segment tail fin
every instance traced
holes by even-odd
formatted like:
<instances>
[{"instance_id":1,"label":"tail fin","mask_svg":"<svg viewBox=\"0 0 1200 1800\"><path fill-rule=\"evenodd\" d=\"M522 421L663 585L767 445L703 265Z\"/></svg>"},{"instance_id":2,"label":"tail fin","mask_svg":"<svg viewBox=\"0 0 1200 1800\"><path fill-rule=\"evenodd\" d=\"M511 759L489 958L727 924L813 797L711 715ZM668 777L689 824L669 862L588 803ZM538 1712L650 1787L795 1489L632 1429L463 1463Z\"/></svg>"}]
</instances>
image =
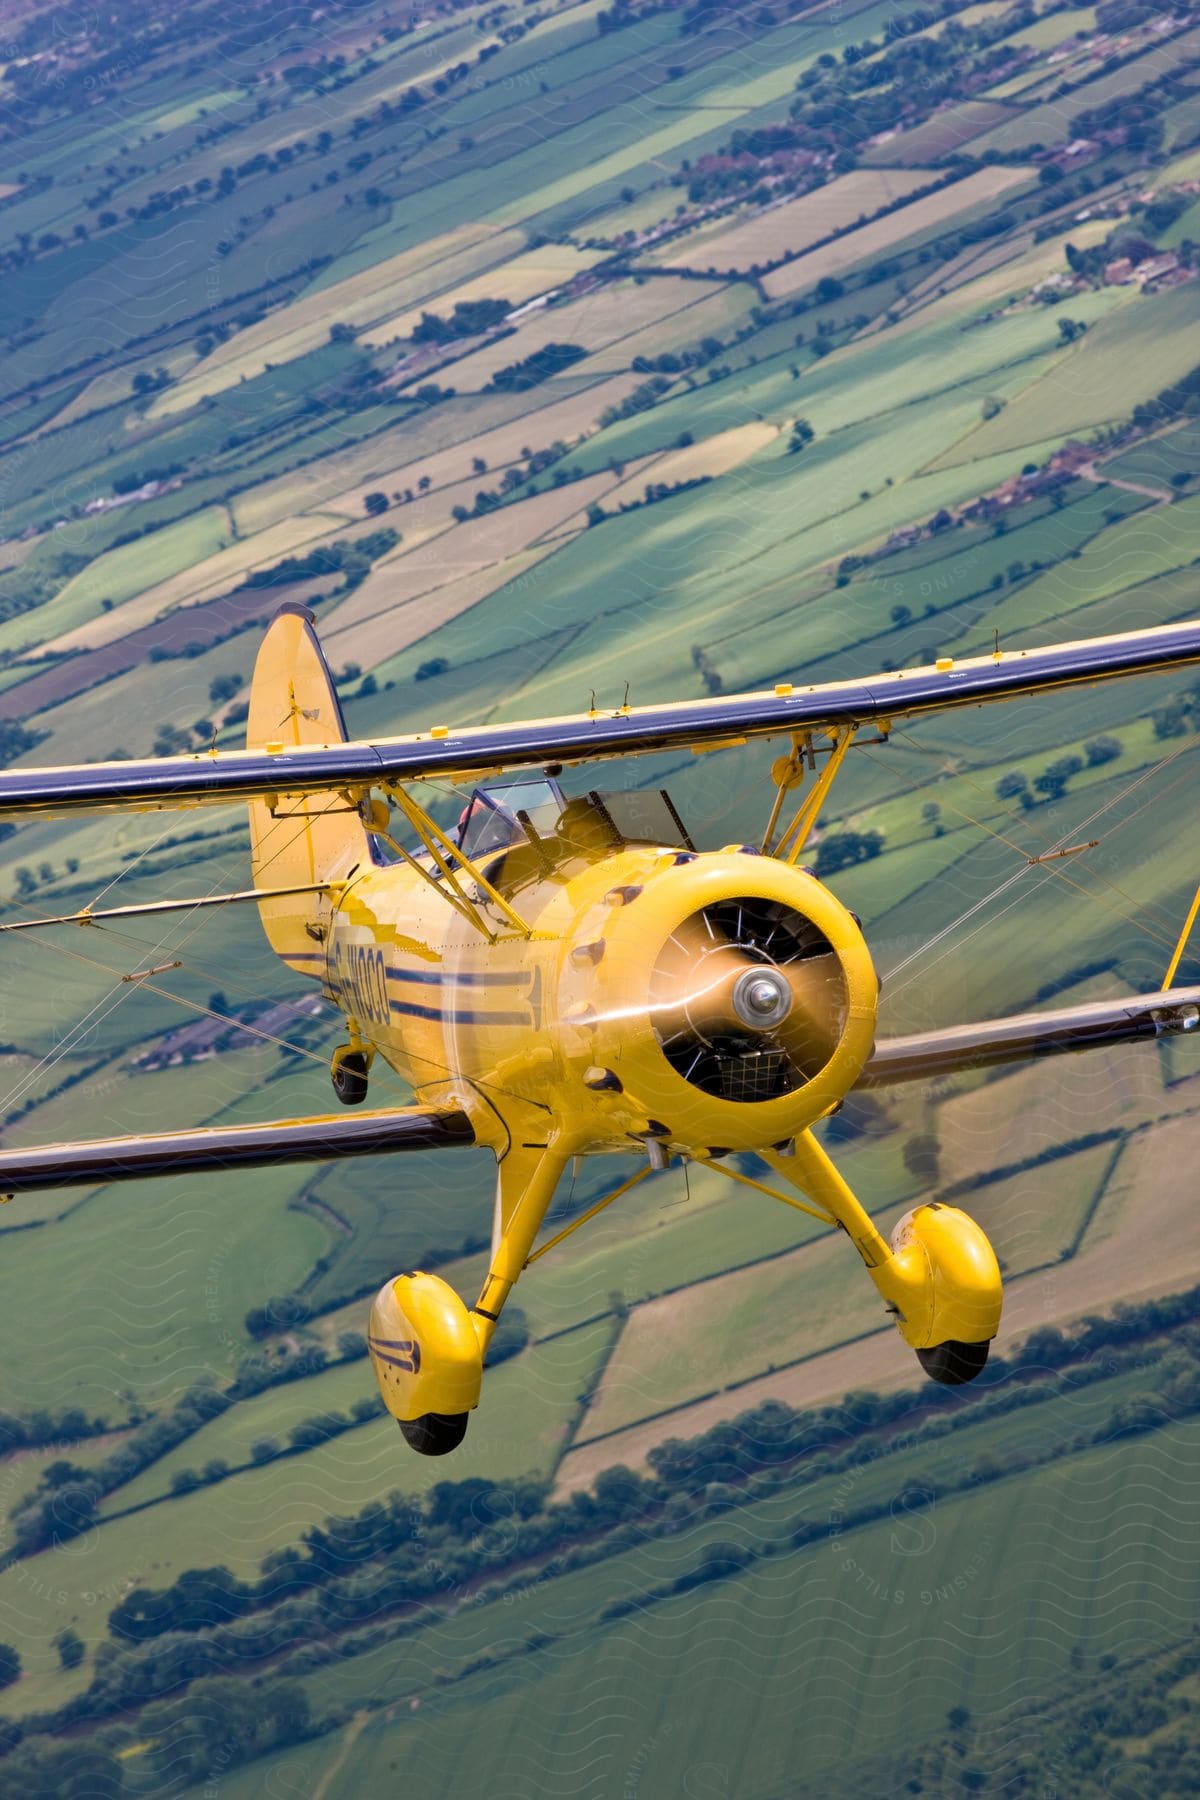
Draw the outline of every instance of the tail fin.
<instances>
[{"instance_id":1,"label":"tail fin","mask_svg":"<svg viewBox=\"0 0 1200 1800\"><path fill-rule=\"evenodd\" d=\"M272 743L329 745L346 740L347 734L333 680L314 629L314 616L308 609L289 601L277 611L259 647L250 689L246 747L260 748ZM255 886L267 888L315 883L342 878L356 863L370 861L370 841L359 818L338 795L315 795L287 803L283 816L274 816L265 800L249 802L252 869ZM328 916L329 904L323 897L298 895L259 902L260 916L271 947L282 956L312 958L319 940L307 927Z\"/></svg>"}]
</instances>

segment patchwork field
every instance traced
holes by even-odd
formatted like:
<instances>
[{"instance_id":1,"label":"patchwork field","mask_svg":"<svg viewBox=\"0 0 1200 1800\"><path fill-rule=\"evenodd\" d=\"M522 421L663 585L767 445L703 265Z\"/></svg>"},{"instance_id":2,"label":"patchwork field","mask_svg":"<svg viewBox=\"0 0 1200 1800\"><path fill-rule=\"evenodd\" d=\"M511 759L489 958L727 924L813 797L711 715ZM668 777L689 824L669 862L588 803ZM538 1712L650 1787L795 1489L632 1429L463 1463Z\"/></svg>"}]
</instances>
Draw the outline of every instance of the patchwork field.
<instances>
[{"instance_id":1,"label":"patchwork field","mask_svg":"<svg viewBox=\"0 0 1200 1800\"><path fill-rule=\"evenodd\" d=\"M765 210L752 219L714 233L701 229L655 258L669 267L687 267L744 273L757 266L777 261L782 254L794 255L903 199L906 195L936 179L928 171L912 170L856 170L805 196ZM893 215L898 233L903 223L901 215Z\"/></svg>"},{"instance_id":2,"label":"patchwork field","mask_svg":"<svg viewBox=\"0 0 1200 1800\"><path fill-rule=\"evenodd\" d=\"M913 166L936 162L962 149L996 126L1005 124L1012 119L1011 109L995 100L979 99L962 102L935 113L931 119L909 131L887 136L882 143L868 150L866 160L868 165L894 163Z\"/></svg>"},{"instance_id":3,"label":"patchwork field","mask_svg":"<svg viewBox=\"0 0 1200 1800\"><path fill-rule=\"evenodd\" d=\"M1069 349L1048 373L1012 401L997 417L978 426L938 467L1041 441L1050 427L1066 435L1121 418L1137 403L1176 381L1192 367L1194 346L1191 334L1196 314L1196 298L1188 287L1152 296L1139 296L1129 302L1129 317L1124 306L1090 328L1086 337ZM1115 363L1106 353L1120 341L1125 352ZM1102 365L1106 372L1102 384L1095 379Z\"/></svg>"},{"instance_id":4,"label":"patchwork field","mask_svg":"<svg viewBox=\"0 0 1200 1800\"><path fill-rule=\"evenodd\" d=\"M886 0L801 12L556 5L403 9L370 0L317 16L112 7L104 26L10 5L0 118L20 121L20 186L0 189L0 760L17 767L238 744L260 621L283 599L312 606L354 737L831 680L1192 617L1200 525L1190 27L973 4L903 26ZM430 1794L466 1792L481 1764L512 1794L736 1793L740 1800L1012 1789L1012 1720L1138 1679L1142 1651L1188 1629L1194 1597L1174 1536L1194 1455L1193 1314L1100 1317L1200 1283L1183 1182L1200 1108L1188 1041L856 1098L822 1131L883 1228L931 1193L967 1207L993 1235L1008 1281L999 1370L953 1396L923 1384L848 1244L713 1169L671 1166L523 1277L467 1442L448 1462L416 1460L377 1411L361 1339L371 1294L394 1269L431 1267L470 1297L485 1269L494 1167L474 1151L19 1195L0 1211L10 1357L0 1444L0 1657L1 1713L35 1728L24 1746L0 1726L0 1795L271 1793L360 1800L404 1776ZM931 719L850 756L809 854L862 921L883 980L882 1034L1159 985L1198 875L1186 813L1198 732L1187 672ZM268 954L253 908L10 937L0 1019L0 1132L4 1147L325 1112L343 1019ZM246 815L239 808L0 826L2 922L248 886ZM700 848L760 842L773 794L770 745L567 769L565 786L666 786ZM245 1581L404 1520L386 1551L254 1609L180 1627L180 1586L162 1643L114 1637L107 1615L127 1590L222 1565ZM1055 165L1012 159L1100 103L1114 116L1101 156ZM1104 283L1104 265L1128 245L1179 257L1184 278L1158 295ZM1151 1755L1188 1724L1180 1710L1125 1746L1131 1793L1170 1791ZM564 1186L546 1230L566 1225L629 1170L589 1160ZM784 1418L772 1400L813 1413L816 1437L785 1465L759 1456ZM714 1429L694 1487L652 1452ZM1104 1339L1055 1375L1048 1326ZM425 1532L407 1595L374 1601ZM409 1090L376 1063L371 1100L403 1105ZM436 790L429 804L452 821L463 794ZM1019 1739L1033 1783L1041 1724ZM1036 1785L1072 1788L1070 1756Z\"/></svg>"},{"instance_id":5,"label":"patchwork field","mask_svg":"<svg viewBox=\"0 0 1200 1800\"><path fill-rule=\"evenodd\" d=\"M989 201L1029 180L1029 171L1023 168L996 168L977 172L882 219L875 220L790 263L766 277L762 286L772 299L797 293L826 277L835 277L887 248L939 226L981 202Z\"/></svg>"},{"instance_id":6,"label":"patchwork field","mask_svg":"<svg viewBox=\"0 0 1200 1800\"><path fill-rule=\"evenodd\" d=\"M900 1465L883 1476L897 1504L879 1525L831 1531L807 1551L791 1551L784 1537L794 1518L779 1500L734 1513L566 1581L553 1614L534 1592L523 1598L507 1632L496 1629L485 1610L434 1625L429 1639L380 1651L362 1684L373 1706L341 1735L290 1751L271 1771L279 1790L349 1794L385 1780L398 1757L462 1783L486 1752L501 1783L537 1784L548 1795L601 1794L630 1767L668 1790L680 1766L679 1718L688 1717L687 1767L718 1783L727 1773L765 1795L795 1789L797 1759L803 1759L807 1793L828 1791L846 1760L877 1749L884 1729L893 1761L943 1725L946 1699L988 1720L995 1736L986 1765L1001 1774L1026 1734L1028 1711L1099 1656L1144 1651L1187 1632L1196 1580L1178 1539L1178 1520L1197 1459L1197 1431L1191 1422L1143 1440L1136 1470L1114 1445L1016 1482L997 1482L968 1497L940 1501L930 1493L927 1453L906 1506ZM671 1596L670 1582L718 1537L750 1549L753 1565L730 1578ZM804 1511L813 1521L839 1519L848 1504L871 1503L872 1476L861 1470L806 1493ZM1149 1555L1172 1576L1159 1587L1110 1587L1111 1565ZM466 1665L484 1642L503 1651L519 1636L539 1635L539 1648L472 1675ZM592 1621L608 1596L632 1599L632 1617L596 1627ZM1070 1432L1077 1415L1068 1403L1038 1430ZM244 1774L229 1783L236 1800L256 1792ZM446 1685L430 1681L431 1666L464 1673ZM589 1722L593 1713L605 1721L598 1741Z\"/></svg>"}]
</instances>

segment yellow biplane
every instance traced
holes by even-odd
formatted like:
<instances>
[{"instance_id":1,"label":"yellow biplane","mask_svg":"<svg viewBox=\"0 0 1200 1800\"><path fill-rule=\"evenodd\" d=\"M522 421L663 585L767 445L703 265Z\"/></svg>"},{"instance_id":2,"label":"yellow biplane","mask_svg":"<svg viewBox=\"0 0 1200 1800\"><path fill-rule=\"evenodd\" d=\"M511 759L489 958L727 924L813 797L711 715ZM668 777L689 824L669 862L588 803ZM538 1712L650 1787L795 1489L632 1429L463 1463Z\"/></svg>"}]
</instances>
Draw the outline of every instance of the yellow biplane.
<instances>
[{"instance_id":1,"label":"yellow biplane","mask_svg":"<svg viewBox=\"0 0 1200 1800\"><path fill-rule=\"evenodd\" d=\"M480 1397L484 1357L506 1298L527 1265L648 1174L679 1158L707 1165L843 1229L906 1342L935 1381L960 1384L980 1373L1001 1320L1001 1274L986 1235L962 1210L935 1201L914 1207L885 1240L812 1133L853 1089L1198 1028L1200 989L1171 988L1187 926L1161 993L875 1042L879 982L859 921L801 862L833 780L860 731L886 738L894 720L1200 663L1200 623L1026 652L1001 653L849 682L562 718L351 742L308 610L287 604L268 627L254 668L246 750L0 774L0 816L248 803L254 887L243 893L10 923L9 930L248 900L257 904L270 946L293 970L312 977L346 1018L345 1040L332 1056L332 1085L345 1107L361 1105L380 1056L413 1085L411 1107L0 1152L0 1189L9 1191L465 1144L490 1149L499 1165L490 1268L473 1306L434 1273L406 1272L385 1283L371 1307L368 1347L383 1398L412 1448L434 1456L455 1448ZM563 766L668 750L703 751L760 738L781 739L769 816L759 841L699 853L665 792L563 794ZM543 1219L570 1160L599 1153L636 1159L633 1173L557 1236L535 1248ZM461 783L469 794L454 828L441 828L415 794L432 777ZM752 1179L729 1157L752 1151L777 1185Z\"/></svg>"}]
</instances>

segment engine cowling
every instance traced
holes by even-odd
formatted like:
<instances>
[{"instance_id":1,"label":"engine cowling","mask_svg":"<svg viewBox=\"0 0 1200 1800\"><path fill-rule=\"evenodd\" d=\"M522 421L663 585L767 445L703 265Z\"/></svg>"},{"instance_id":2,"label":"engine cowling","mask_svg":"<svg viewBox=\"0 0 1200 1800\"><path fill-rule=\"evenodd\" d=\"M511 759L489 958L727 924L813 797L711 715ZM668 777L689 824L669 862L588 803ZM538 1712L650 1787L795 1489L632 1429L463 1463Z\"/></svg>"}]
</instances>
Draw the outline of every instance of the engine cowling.
<instances>
[{"instance_id":1,"label":"engine cowling","mask_svg":"<svg viewBox=\"0 0 1200 1800\"><path fill-rule=\"evenodd\" d=\"M580 924L572 954L577 965L591 955L586 982L561 1023L562 1050L594 1081L598 1070L616 1077L623 1091L666 1140L688 1149L752 1149L788 1140L828 1112L852 1088L873 1048L879 982L859 926L847 909L814 876L771 859L736 851L666 860L644 881L613 888Z\"/></svg>"}]
</instances>

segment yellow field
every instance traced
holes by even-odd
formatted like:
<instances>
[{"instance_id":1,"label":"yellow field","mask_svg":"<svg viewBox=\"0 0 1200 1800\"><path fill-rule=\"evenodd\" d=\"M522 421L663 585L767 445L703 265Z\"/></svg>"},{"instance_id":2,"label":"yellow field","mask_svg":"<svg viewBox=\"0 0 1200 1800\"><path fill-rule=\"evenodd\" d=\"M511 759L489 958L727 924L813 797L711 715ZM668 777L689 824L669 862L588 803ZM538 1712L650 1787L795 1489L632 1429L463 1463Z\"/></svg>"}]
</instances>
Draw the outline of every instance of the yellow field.
<instances>
[{"instance_id":1,"label":"yellow field","mask_svg":"<svg viewBox=\"0 0 1200 1800\"><path fill-rule=\"evenodd\" d=\"M519 552L506 560L445 578L428 567L410 572L393 565L375 572L353 598L357 601L365 596L375 609L347 622L335 615L321 634L324 643L338 661L353 660L365 669L376 666L420 641L436 629L470 609L507 582L520 577L550 553L554 545L548 544ZM405 590L423 581L429 584L427 590L407 597Z\"/></svg>"},{"instance_id":2,"label":"yellow field","mask_svg":"<svg viewBox=\"0 0 1200 1800\"><path fill-rule=\"evenodd\" d=\"M1153 1120L1167 1110L1160 1061L1139 1044L1097 1049L1086 1058L1064 1058L1056 1068L1054 1082L1046 1082L1044 1071L1035 1064L945 1102L938 1113L942 1180L953 1181L985 1176L1012 1159L1016 1143L1023 1162L1093 1132L1101 1118L1106 1128Z\"/></svg>"},{"instance_id":3,"label":"yellow field","mask_svg":"<svg viewBox=\"0 0 1200 1800\"><path fill-rule=\"evenodd\" d=\"M689 1439L770 1400L778 1400L798 1409L842 1400L847 1393L863 1388L882 1393L919 1384L924 1378L914 1360L897 1352L897 1337L890 1324L843 1347L791 1369L770 1374L671 1414L628 1429L595 1443L586 1438L579 1448L569 1451L557 1471L555 1491L559 1497L591 1485L599 1471L617 1465L635 1469L646 1468L649 1451L672 1438Z\"/></svg>"},{"instance_id":4,"label":"yellow field","mask_svg":"<svg viewBox=\"0 0 1200 1800\"><path fill-rule=\"evenodd\" d=\"M626 476L605 502L607 507L642 499L647 483L674 483L706 476L714 478L724 475L775 440L783 429L765 420L735 427L695 444L666 452L663 456L647 458L632 472L627 469Z\"/></svg>"},{"instance_id":5,"label":"yellow field","mask_svg":"<svg viewBox=\"0 0 1200 1800\"><path fill-rule=\"evenodd\" d=\"M1067 239L1084 248L1106 236L1112 222L1100 219L1073 226L1063 235L1034 245L1031 232L982 247L976 246L914 283L904 301L904 314L894 326L881 321L861 335L879 337L888 332L901 333L925 327L938 318L961 320L965 313L1007 301L1023 303L1030 289L1045 277L1066 269L1063 243ZM1090 308L1105 300L1118 305L1117 290L1105 290L1103 294L1090 294L1080 303Z\"/></svg>"},{"instance_id":6,"label":"yellow field","mask_svg":"<svg viewBox=\"0 0 1200 1800\"><path fill-rule=\"evenodd\" d=\"M438 292L436 311L447 317L458 303L483 299L506 299L516 306L553 289L561 288L601 259L605 253L599 250L583 250L571 245L550 244L515 256L458 285ZM369 347L378 347L409 336L426 308L425 304L410 304L361 335L361 341Z\"/></svg>"},{"instance_id":7,"label":"yellow field","mask_svg":"<svg viewBox=\"0 0 1200 1800\"><path fill-rule=\"evenodd\" d=\"M227 89L206 94L159 114L150 124L151 131L165 134L189 124L204 115L236 102L241 96L238 89Z\"/></svg>"},{"instance_id":8,"label":"yellow field","mask_svg":"<svg viewBox=\"0 0 1200 1800\"><path fill-rule=\"evenodd\" d=\"M1004 100L1042 85L1049 85L1047 74L1043 67L1035 65L999 84L984 91L982 98Z\"/></svg>"},{"instance_id":9,"label":"yellow field","mask_svg":"<svg viewBox=\"0 0 1200 1800\"><path fill-rule=\"evenodd\" d=\"M577 228L577 236L615 238L627 232L644 230L675 214L677 207L682 206L677 190L665 185L650 189L631 202L623 203L588 216Z\"/></svg>"},{"instance_id":10,"label":"yellow field","mask_svg":"<svg viewBox=\"0 0 1200 1800\"><path fill-rule=\"evenodd\" d=\"M627 367L632 352L624 352L624 342L646 327L672 317L685 334L691 335L680 315L700 301L690 285L671 281L648 281L640 285L629 279L591 291L570 303L569 307L553 306L542 309L519 324L513 334L486 345L454 363L444 378L460 392L484 388L498 370L525 358L552 342L577 344L590 351L621 344L622 353L609 359L609 366ZM500 281L505 270L495 271Z\"/></svg>"},{"instance_id":11,"label":"yellow field","mask_svg":"<svg viewBox=\"0 0 1200 1800\"><path fill-rule=\"evenodd\" d=\"M438 530L429 530L415 547L408 539L382 560L353 594L329 618L322 635L331 637L371 620L382 620L389 610L435 592L442 585L465 575L480 573L523 552L553 532L615 487L617 479L607 470L582 481L550 489L480 517ZM369 661L376 664L403 646L398 643L383 651L372 651Z\"/></svg>"},{"instance_id":12,"label":"yellow field","mask_svg":"<svg viewBox=\"0 0 1200 1800\"><path fill-rule=\"evenodd\" d=\"M1012 44L1043 49L1048 49L1077 34L1088 34L1096 30L1096 10L1093 5L1044 15L1032 24L1010 34L1005 41Z\"/></svg>"},{"instance_id":13,"label":"yellow field","mask_svg":"<svg viewBox=\"0 0 1200 1800\"><path fill-rule=\"evenodd\" d=\"M541 407L530 405L515 419L512 395L490 394L455 403L450 419L440 409L268 482L234 500L234 513L239 527L246 535L307 510L328 509L361 518L364 492L376 487L390 494L412 488L415 494L425 474L444 503L444 517L453 503L471 504L477 488L495 484L495 472L519 457L522 448L541 448L559 439L572 444L592 429L602 410L626 397L642 377L625 373L564 396L553 382L544 389ZM491 481L472 470L477 455L486 461ZM412 512L406 509L394 522L407 533ZM461 484L460 492L449 494L451 484ZM394 460L403 451L405 461Z\"/></svg>"},{"instance_id":14,"label":"yellow field","mask_svg":"<svg viewBox=\"0 0 1200 1800\"><path fill-rule=\"evenodd\" d=\"M44 648L55 653L92 649L120 638L186 602L196 602L232 588L247 574L281 559L303 544L336 533L345 521L314 514L286 521L203 559L173 576L150 587L121 606L54 640ZM93 576L91 567L82 576Z\"/></svg>"},{"instance_id":15,"label":"yellow field","mask_svg":"<svg viewBox=\"0 0 1200 1800\"><path fill-rule=\"evenodd\" d=\"M1172 162L1165 168L1156 172L1156 186L1162 187L1187 180L1200 178L1200 149L1193 149Z\"/></svg>"},{"instance_id":16,"label":"yellow field","mask_svg":"<svg viewBox=\"0 0 1200 1800\"><path fill-rule=\"evenodd\" d=\"M979 170L947 188L919 200L895 214L873 222L769 274L762 283L771 299L792 294L826 276L834 276L874 255L894 250L904 239L948 221L961 212L1029 180L1030 169L997 167Z\"/></svg>"},{"instance_id":17,"label":"yellow field","mask_svg":"<svg viewBox=\"0 0 1200 1800\"><path fill-rule=\"evenodd\" d=\"M492 261L499 261L524 245L522 235L482 225L463 226L410 250L398 254L329 287L304 295L229 338L206 358L192 376L158 397L148 416L158 419L197 404L202 399L263 372L268 362L283 363L327 343L332 324L372 325L398 311L441 293Z\"/></svg>"},{"instance_id":18,"label":"yellow field","mask_svg":"<svg viewBox=\"0 0 1200 1800\"><path fill-rule=\"evenodd\" d=\"M726 284L680 282L678 286L690 296L681 310L643 327L635 333L595 350L588 364L589 371L600 373L628 367L633 358L640 356L651 358L667 351L677 352L682 343L696 343L705 335L726 336L729 327L742 319L755 302L754 290L747 284L732 282ZM671 288L675 283L663 281L646 285Z\"/></svg>"},{"instance_id":19,"label":"yellow field","mask_svg":"<svg viewBox=\"0 0 1200 1800\"><path fill-rule=\"evenodd\" d=\"M918 169L860 169L853 171L808 194L766 210L739 224L703 229L667 246L657 259L667 267L712 268L742 272L771 261L786 253L798 253L864 216L868 218L889 203L938 178L936 172ZM892 237L905 235L907 213L901 212L888 219Z\"/></svg>"},{"instance_id":20,"label":"yellow field","mask_svg":"<svg viewBox=\"0 0 1200 1800\"><path fill-rule=\"evenodd\" d=\"M307 505L329 504L336 510L361 512L363 490L376 486L390 493L416 487L423 476L429 476L435 490L450 482L473 481L475 487L495 487L497 472L518 459L523 448L537 449L561 440L571 444L588 431L606 408L623 400L643 378L633 373L615 376L561 398L554 398L554 383L542 389L548 402L505 423L475 433L466 441L393 466L377 460L386 452L384 441L368 442L359 448L355 484L329 491L332 473L322 474L329 464L316 464L287 479L298 487L303 482L308 487ZM475 475L471 468L475 457L486 461L487 473ZM345 475L345 462L339 458L336 473ZM365 460L373 455L376 460L373 468Z\"/></svg>"},{"instance_id":21,"label":"yellow field","mask_svg":"<svg viewBox=\"0 0 1200 1800\"><path fill-rule=\"evenodd\" d=\"M462 447L464 466L470 468L470 446L479 434L507 421L513 411L512 396L490 394L454 402L451 412L441 407L397 422L396 426L332 452L312 463L271 478L235 497L231 505L239 531L247 536L312 507L332 504L334 496L347 489L352 497L349 507L355 517L361 514L361 488L378 484L378 477L397 463L402 452L411 462L457 443Z\"/></svg>"},{"instance_id":22,"label":"yellow field","mask_svg":"<svg viewBox=\"0 0 1200 1800\"><path fill-rule=\"evenodd\" d=\"M38 549L44 544L46 537L42 534L28 539L15 539L0 542L0 570L13 569L20 566Z\"/></svg>"}]
</instances>

